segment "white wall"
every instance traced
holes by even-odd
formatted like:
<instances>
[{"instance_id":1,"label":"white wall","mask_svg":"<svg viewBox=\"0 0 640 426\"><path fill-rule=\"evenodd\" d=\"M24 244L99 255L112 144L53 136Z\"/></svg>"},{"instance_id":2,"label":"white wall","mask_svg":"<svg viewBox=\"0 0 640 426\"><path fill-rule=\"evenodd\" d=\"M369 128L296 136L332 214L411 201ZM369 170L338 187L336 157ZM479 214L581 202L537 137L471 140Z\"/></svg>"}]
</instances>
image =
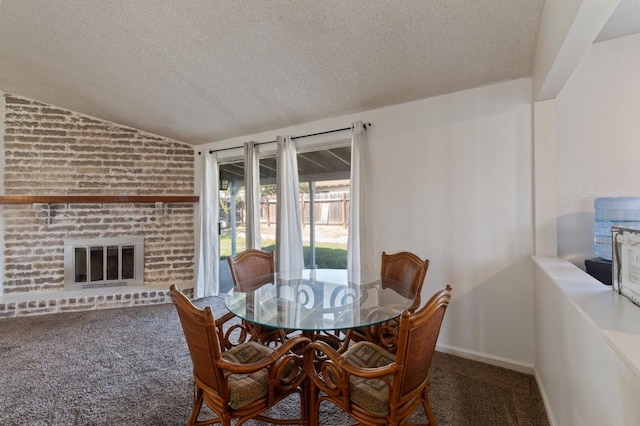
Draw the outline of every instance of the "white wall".
<instances>
[{"instance_id":1,"label":"white wall","mask_svg":"<svg viewBox=\"0 0 640 426\"><path fill-rule=\"evenodd\" d=\"M534 218L535 240L535 254L557 257L557 214L556 205L557 201L556 192L556 119L555 100L537 101L533 105L534 113L534 133L533 137L534 151Z\"/></svg>"},{"instance_id":2,"label":"white wall","mask_svg":"<svg viewBox=\"0 0 640 426\"><path fill-rule=\"evenodd\" d=\"M354 120L370 121L373 125L367 133L373 172L366 188L372 204L369 209L374 229L372 240L375 256L368 262L379 269L379 253L410 250L431 261L424 288L424 299L449 282L453 288L453 301L447 313L439 341L442 349L529 372L534 362L533 271L529 256L533 253L532 198L531 79L522 79L405 104L220 142L196 148L203 149L236 146L247 140L268 141L278 134L299 135L348 126Z\"/></svg>"},{"instance_id":3,"label":"white wall","mask_svg":"<svg viewBox=\"0 0 640 426\"><path fill-rule=\"evenodd\" d=\"M594 199L598 197L615 196L640 196L640 177L638 165L640 158L640 34L594 44L556 98L557 124L557 175L558 255L584 269L584 259L595 257L592 248L593 243Z\"/></svg>"}]
</instances>

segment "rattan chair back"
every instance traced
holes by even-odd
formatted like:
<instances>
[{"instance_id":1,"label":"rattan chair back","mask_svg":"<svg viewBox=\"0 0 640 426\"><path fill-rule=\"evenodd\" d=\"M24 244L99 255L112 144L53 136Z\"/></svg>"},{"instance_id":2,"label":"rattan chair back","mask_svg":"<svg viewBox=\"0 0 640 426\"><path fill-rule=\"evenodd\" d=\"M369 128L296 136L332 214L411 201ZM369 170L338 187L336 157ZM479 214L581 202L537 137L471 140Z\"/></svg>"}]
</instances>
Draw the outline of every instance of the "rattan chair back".
<instances>
[{"instance_id":1,"label":"rattan chair back","mask_svg":"<svg viewBox=\"0 0 640 426\"><path fill-rule=\"evenodd\" d=\"M169 293L178 313L193 365L194 379L199 382L218 395L221 401L229 399L229 392L224 379L224 375L215 362L221 358L221 347L219 342L214 317L209 305L203 309L196 307L185 295L172 285Z\"/></svg>"},{"instance_id":2,"label":"rattan chair back","mask_svg":"<svg viewBox=\"0 0 640 426\"><path fill-rule=\"evenodd\" d=\"M439 291L433 295L423 308L413 313L405 311L400 318L396 362L397 369L393 382L390 399L391 403L409 401L420 396L421 392L426 392L428 376L441 326L445 313L451 297L451 288L448 284L445 289Z\"/></svg>"},{"instance_id":3,"label":"rattan chair back","mask_svg":"<svg viewBox=\"0 0 640 426\"><path fill-rule=\"evenodd\" d=\"M273 282L273 278L275 271L274 252L255 249L248 249L234 256L227 257L228 263L234 285L238 290L249 292L247 299L248 303L254 303L253 296L250 292L263 285ZM285 342L287 333L291 334L291 331L286 332L282 330L255 324L250 324L245 322L247 329L249 329L254 339L264 344L279 344Z\"/></svg>"},{"instance_id":4,"label":"rattan chair back","mask_svg":"<svg viewBox=\"0 0 640 426\"><path fill-rule=\"evenodd\" d=\"M415 295L415 300L409 311L415 311L420 305L420 294L429 265L429 259L424 260L409 251L397 252L399 253L389 254L382 252L381 261L381 277L383 277L383 286L384 284L384 278L389 278L395 287L395 290L401 294L406 295ZM401 288L398 288L398 284L405 285Z\"/></svg>"},{"instance_id":5,"label":"rattan chair back","mask_svg":"<svg viewBox=\"0 0 640 426\"><path fill-rule=\"evenodd\" d=\"M228 263L234 285L240 284L244 282L248 282L257 277L269 275L275 272L274 252L265 251L257 249L248 249L234 256L227 257Z\"/></svg>"}]
</instances>

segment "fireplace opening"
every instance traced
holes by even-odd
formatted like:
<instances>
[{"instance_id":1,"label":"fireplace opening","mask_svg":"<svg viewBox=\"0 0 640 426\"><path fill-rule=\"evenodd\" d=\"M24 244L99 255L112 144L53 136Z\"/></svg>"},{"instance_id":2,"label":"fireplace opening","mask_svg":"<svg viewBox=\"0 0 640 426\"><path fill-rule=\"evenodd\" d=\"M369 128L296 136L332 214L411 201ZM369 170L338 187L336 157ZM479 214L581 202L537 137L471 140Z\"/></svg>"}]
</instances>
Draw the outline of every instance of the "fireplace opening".
<instances>
[{"instance_id":1,"label":"fireplace opening","mask_svg":"<svg viewBox=\"0 0 640 426\"><path fill-rule=\"evenodd\" d=\"M65 240L64 246L65 270L65 289L77 289L112 286L144 285L143 270L144 239L140 237L121 237L119 238L106 238Z\"/></svg>"}]
</instances>

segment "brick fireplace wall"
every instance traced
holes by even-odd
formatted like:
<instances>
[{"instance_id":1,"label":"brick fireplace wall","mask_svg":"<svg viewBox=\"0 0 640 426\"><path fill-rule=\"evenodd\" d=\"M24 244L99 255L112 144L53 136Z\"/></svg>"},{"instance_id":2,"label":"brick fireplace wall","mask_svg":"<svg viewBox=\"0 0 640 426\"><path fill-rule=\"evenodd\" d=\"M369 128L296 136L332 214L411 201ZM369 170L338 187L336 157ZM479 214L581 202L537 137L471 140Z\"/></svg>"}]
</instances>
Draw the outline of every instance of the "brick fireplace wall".
<instances>
[{"instance_id":1,"label":"brick fireplace wall","mask_svg":"<svg viewBox=\"0 0 640 426\"><path fill-rule=\"evenodd\" d=\"M15 95L4 94L3 174L4 195L194 195L194 150L189 145ZM183 286L194 286L194 221L195 203L70 203L66 204L6 204L2 206L4 267L2 289L7 294L63 289L64 275L63 239L68 238L88 238L130 236L145 237L144 272L145 284L179 283Z\"/></svg>"}]
</instances>

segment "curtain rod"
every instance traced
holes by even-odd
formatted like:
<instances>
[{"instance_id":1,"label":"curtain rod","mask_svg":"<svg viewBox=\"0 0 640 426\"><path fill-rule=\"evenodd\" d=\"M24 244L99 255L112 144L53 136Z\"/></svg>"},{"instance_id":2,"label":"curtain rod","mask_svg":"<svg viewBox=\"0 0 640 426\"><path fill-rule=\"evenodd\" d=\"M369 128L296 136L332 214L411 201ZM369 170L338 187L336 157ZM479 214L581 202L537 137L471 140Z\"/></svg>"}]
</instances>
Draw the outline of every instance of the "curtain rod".
<instances>
[{"instance_id":1,"label":"curtain rod","mask_svg":"<svg viewBox=\"0 0 640 426\"><path fill-rule=\"evenodd\" d=\"M291 139L293 140L315 136L333 133L342 131L351 130L352 126L343 128L331 130L309 134L297 136L292 136ZM244 146L237 146L233 147L224 148L213 150L209 150L209 154L216 152L224 151L241 148ZM271 143L276 143L276 139L271 141L269 141L256 143L256 145L261 145ZM370 123L365 123L364 126L365 130L372 125ZM201 152L199 150L198 155L201 155Z\"/></svg>"}]
</instances>

